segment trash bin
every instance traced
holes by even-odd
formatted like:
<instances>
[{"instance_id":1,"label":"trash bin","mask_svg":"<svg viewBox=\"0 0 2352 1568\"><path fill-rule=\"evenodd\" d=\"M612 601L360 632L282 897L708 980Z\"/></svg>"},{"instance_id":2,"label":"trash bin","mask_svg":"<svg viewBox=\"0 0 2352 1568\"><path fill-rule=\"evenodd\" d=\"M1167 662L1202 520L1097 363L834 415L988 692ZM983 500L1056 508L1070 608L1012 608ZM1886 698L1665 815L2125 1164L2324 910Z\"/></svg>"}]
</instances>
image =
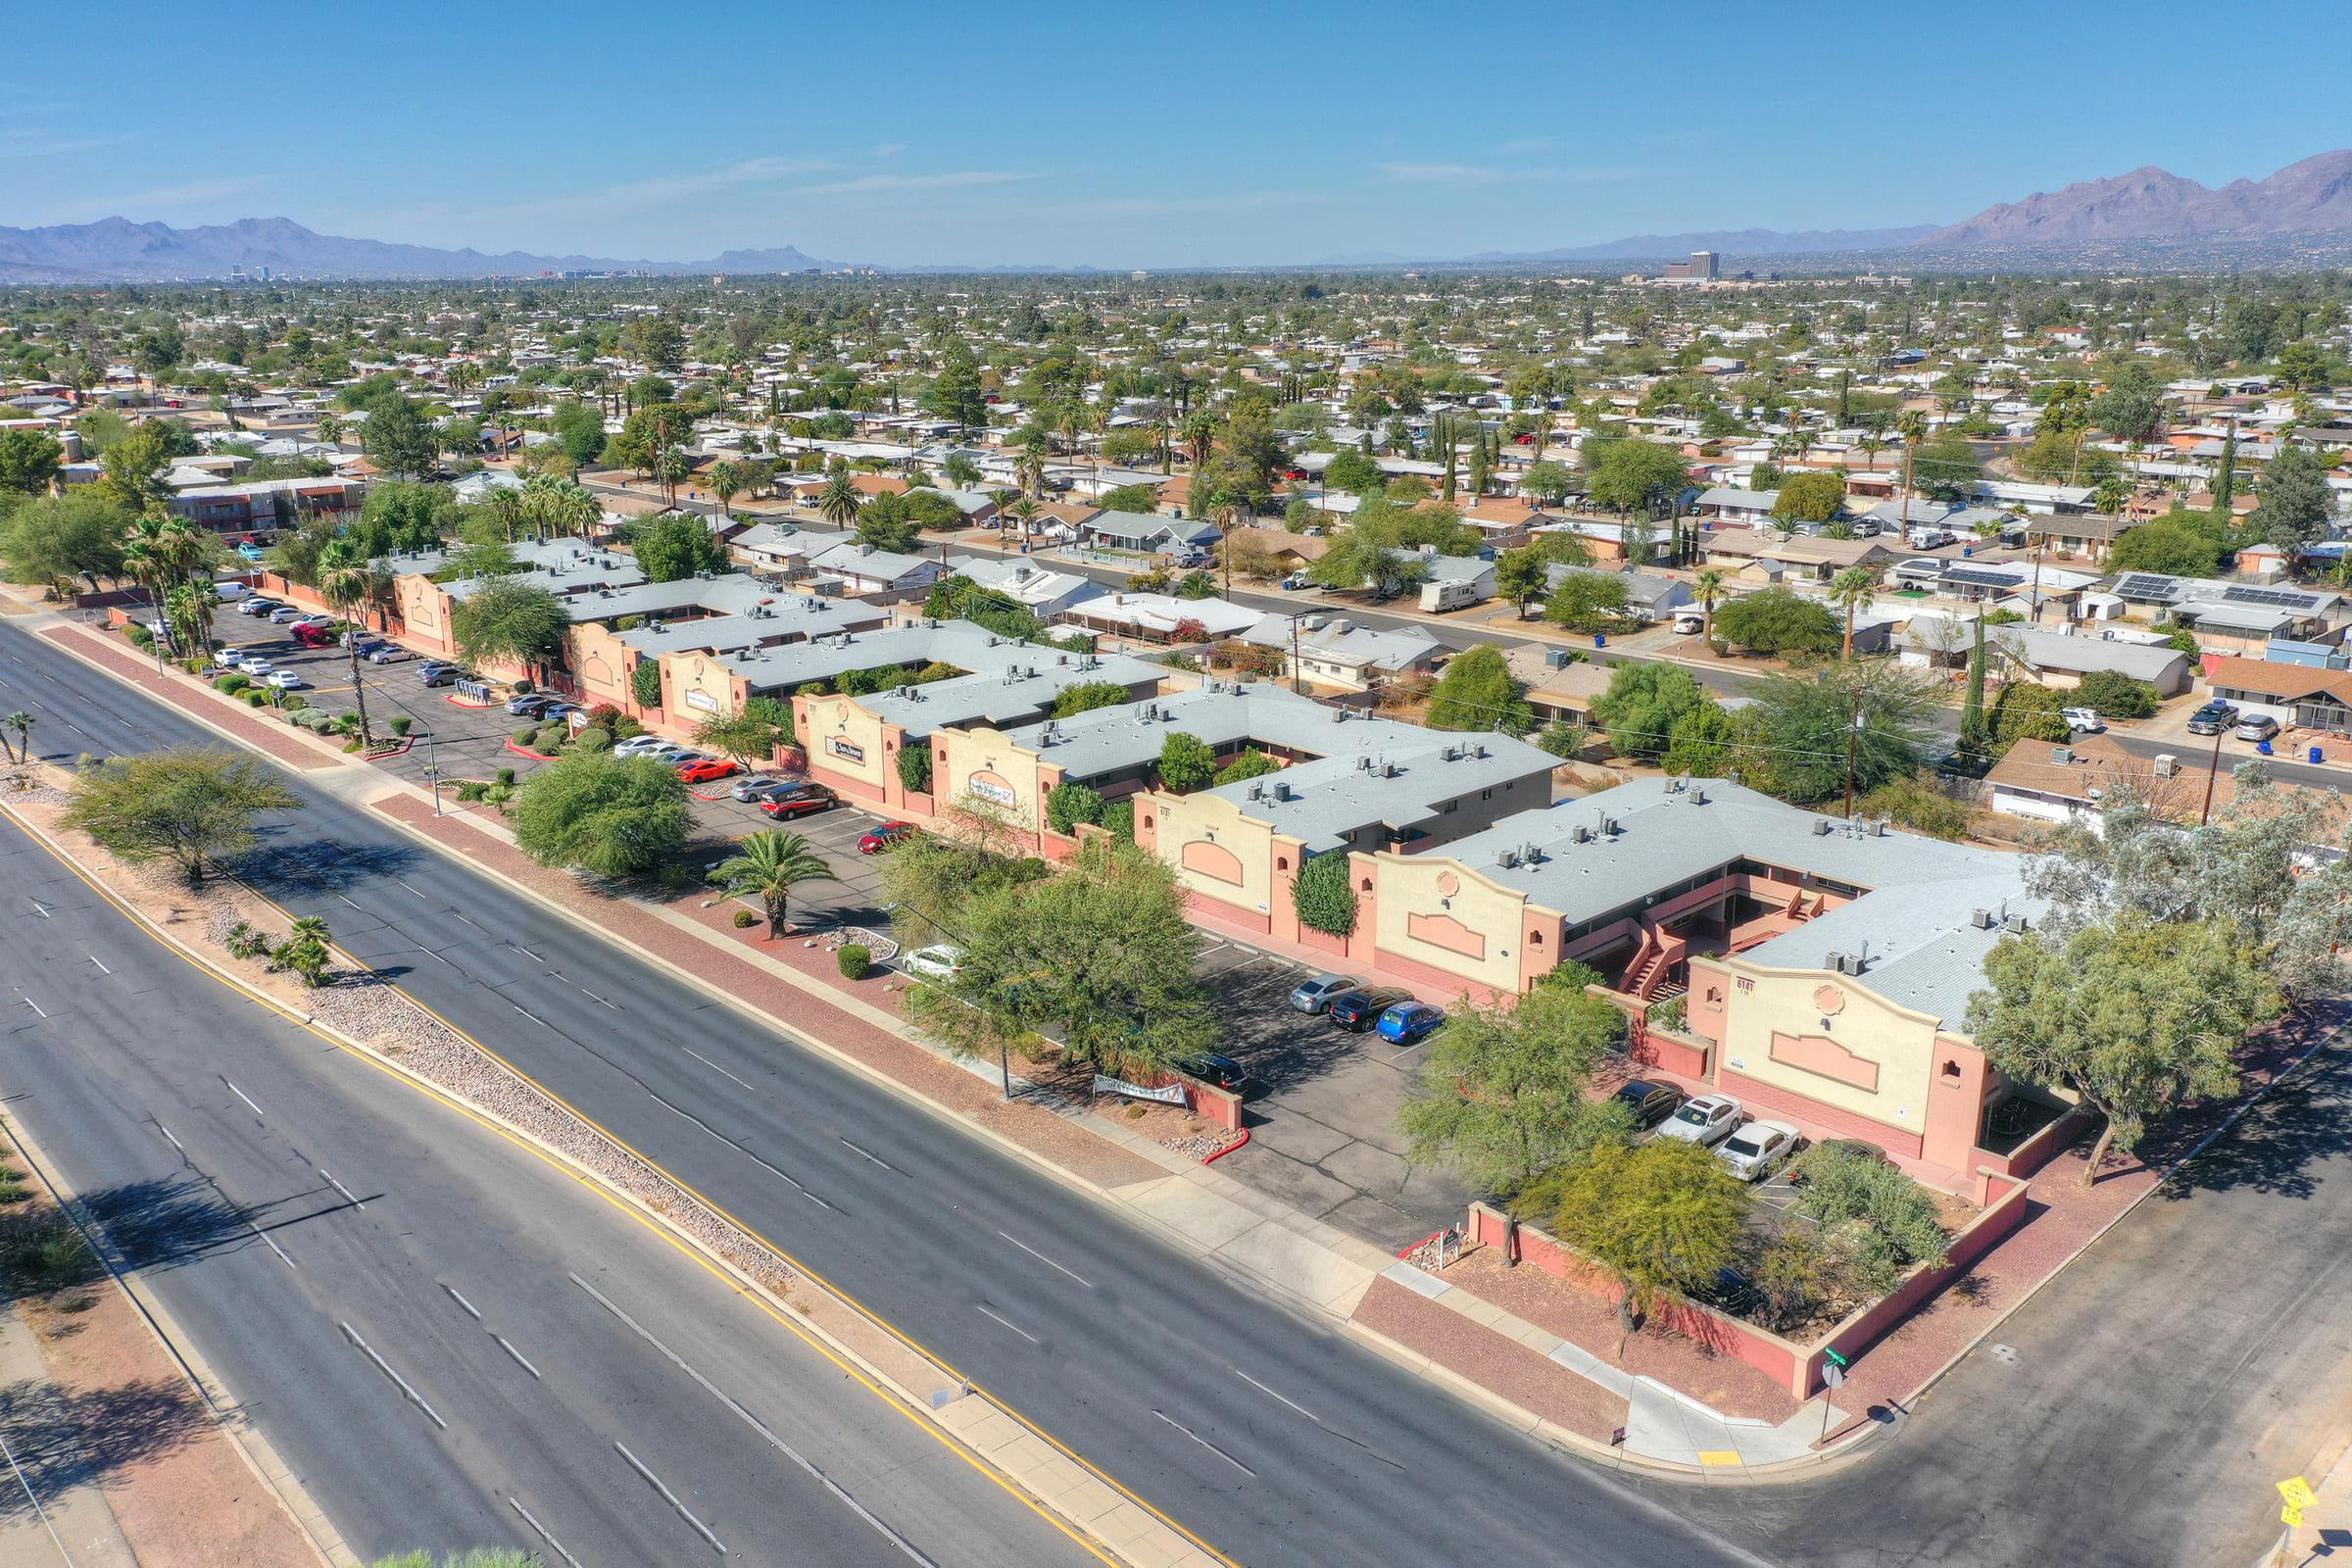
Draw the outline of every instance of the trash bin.
<instances>
[{"instance_id":1,"label":"trash bin","mask_svg":"<svg viewBox=\"0 0 2352 1568\"><path fill-rule=\"evenodd\" d=\"M2315 764L2323 762L2324 759L2324 751L2320 746L2314 745L2308 748L2308 762Z\"/></svg>"},{"instance_id":2,"label":"trash bin","mask_svg":"<svg viewBox=\"0 0 2352 1568\"><path fill-rule=\"evenodd\" d=\"M1594 634L1593 639L1593 645L1595 649L1605 648L1607 644L1606 636L1603 634Z\"/></svg>"},{"instance_id":3,"label":"trash bin","mask_svg":"<svg viewBox=\"0 0 2352 1568\"><path fill-rule=\"evenodd\" d=\"M2264 756L2273 756L2273 745L2271 741L2266 740L2257 743L2256 749L2258 754Z\"/></svg>"}]
</instances>

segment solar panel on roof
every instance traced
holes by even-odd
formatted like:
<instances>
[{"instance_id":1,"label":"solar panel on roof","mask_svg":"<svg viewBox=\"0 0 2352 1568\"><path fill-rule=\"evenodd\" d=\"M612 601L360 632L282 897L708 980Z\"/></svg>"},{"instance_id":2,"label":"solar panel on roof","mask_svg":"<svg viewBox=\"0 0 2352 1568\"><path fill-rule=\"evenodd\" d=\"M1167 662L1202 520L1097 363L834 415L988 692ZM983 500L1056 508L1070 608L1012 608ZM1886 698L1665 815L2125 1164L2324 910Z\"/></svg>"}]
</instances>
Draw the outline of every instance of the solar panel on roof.
<instances>
[{"instance_id":1,"label":"solar panel on roof","mask_svg":"<svg viewBox=\"0 0 2352 1568\"><path fill-rule=\"evenodd\" d=\"M1999 588L2018 586L2026 580L2023 574L1977 566L1953 566L1941 573L1945 580L1972 585Z\"/></svg>"},{"instance_id":2,"label":"solar panel on roof","mask_svg":"<svg viewBox=\"0 0 2352 1568\"><path fill-rule=\"evenodd\" d=\"M2302 591L2236 585L2225 587L2222 597L2228 601L2309 611L2317 608L2318 596Z\"/></svg>"},{"instance_id":3,"label":"solar panel on roof","mask_svg":"<svg viewBox=\"0 0 2352 1568\"><path fill-rule=\"evenodd\" d=\"M2129 573L2120 580L2115 591L2122 597L2169 600L2179 593L2180 586L2179 580L2165 575L2145 573Z\"/></svg>"}]
</instances>

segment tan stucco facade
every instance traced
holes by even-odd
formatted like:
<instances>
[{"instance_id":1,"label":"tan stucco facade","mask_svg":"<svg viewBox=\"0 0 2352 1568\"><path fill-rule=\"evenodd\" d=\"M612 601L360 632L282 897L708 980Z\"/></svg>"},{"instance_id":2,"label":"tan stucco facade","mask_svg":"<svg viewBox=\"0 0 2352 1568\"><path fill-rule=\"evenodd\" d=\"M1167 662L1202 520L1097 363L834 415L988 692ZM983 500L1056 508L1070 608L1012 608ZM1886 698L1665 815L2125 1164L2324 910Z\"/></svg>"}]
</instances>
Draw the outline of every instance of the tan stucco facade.
<instances>
[{"instance_id":1,"label":"tan stucco facade","mask_svg":"<svg viewBox=\"0 0 2352 1568\"><path fill-rule=\"evenodd\" d=\"M886 794L888 782L895 782L895 767L884 723L852 697L839 695L812 695L795 699L799 734L813 766L877 796Z\"/></svg>"},{"instance_id":2,"label":"tan stucco facade","mask_svg":"<svg viewBox=\"0 0 2352 1568\"><path fill-rule=\"evenodd\" d=\"M1920 1138L1927 1132L1931 1081L1937 1053L1937 1019L1884 1001L1856 979L1823 971L1767 969L1733 960L1722 962L1732 981L1721 1052L1723 1068Z\"/></svg>"},{"instance_id":3,"label":"tan stucco facade","mask_svg":"<svg viewBox=\"0 0 2352 1568\"><path fill-rule=\"evenodd\" d=\"M1257 916L1270 916L1273 901L1275 834L1270 824L1246 818L1235 803L1207 793L1179 797L1159 790L1138 796L1138 812L1152 817L1152 840L1161 858L1174 868L1179 882L1192 892Z\"/></svg>"},{"instance_id":4,"label":"tan stucco facade","mask_svg":"<svg viewBox=\"0 0 2352 1568\"><path fill-rule=\"evenodd\" d=\"M1420 858L1385 852L1370 856L1377 880L1374 926L1376 951L1509 996L1521 990L1528 920L1533 917L1556 932L1558 920L1531 910L1524 893L1499 885L1451 858Z\"/></svg>"},{"instance_id":5,"label":"tan stucco facade","mask_svg":"<svg viewBox=\"0 0 2352 1568\"><path fill-rule=\"evenodd\" d=\"M690 651L665 655L661 660L664 712L674 724L691 725L710 718L730 715L739 710L747 695L746 683L732 673L722 662L708 653Z\"/></svg>"},{"instance_id":6,"label":"tan stucco facade","mask_svg":"<svg viewBox=\"0 0 2352 1568\"><path fill-rule=\"evenodd\" d=\"M972 796L1000 813L1008 824L1033 833L1043 824L1043 795L1059 779L1059 769L1042 770L1035 754L1025 751L996 729L983 726L966 730L941 729L929 737L933 753L933 793L942 802Z\"/></svg>"}]
</instances>

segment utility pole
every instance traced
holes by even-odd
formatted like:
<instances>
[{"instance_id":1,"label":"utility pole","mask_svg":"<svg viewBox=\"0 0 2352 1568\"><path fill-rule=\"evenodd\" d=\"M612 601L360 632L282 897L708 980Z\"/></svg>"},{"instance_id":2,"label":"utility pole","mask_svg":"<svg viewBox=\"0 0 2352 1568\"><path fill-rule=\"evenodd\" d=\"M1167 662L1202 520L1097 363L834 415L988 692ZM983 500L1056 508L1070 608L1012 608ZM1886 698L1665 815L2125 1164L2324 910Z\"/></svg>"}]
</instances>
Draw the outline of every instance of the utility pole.
<instances>
[{"instance_id":1,"label":"utility pole","mask_svg":"<svg viewBox=\"0 0 2352 1568\"><path fill-rule=\"evenodd\" d=\"M2217 726L2200 818L2200 828L2209 824L2218 777L2218 768L2225 727Z\"/></svg>"},{"instance_id":2,"label":"utility pole","mask_svg":"<svg viewBox=\"0 0 2352 1568\"><path fill-rule=\"evenodd\" d=\"M2034 558L2034 568L2031 600L2034 623L2037 625L2040 617L2041 606L2039 587L2043 558L2050 536L2046 531L2035 546Z\"/></svg>"},{"instance_id":3,"label":"utility pole","mask_svg":"<svg viewBox=\"0 0 2352 1568\"><path fill-rule=\"evenodd\" d=\"M1291 618L1291 635L1292 647L1291 660L1294 694L1303 696L1302 667L1299 661L1299 618L1295 614Z\"/></svg>"},{"instance_id":4,"label":"utility pole","mask_svg":"<svg viewBox=\"0 0 2352 1568\"><path fill-rule=\"evenodd\" d=\"M1858 740L1862 727L1861 702L1862 688L1858 682L1853 691L1851 717L1848 736L1844 799L1844 817L1850 821L1853 815L1858 749Z\"/></svg>"}]
</instances>

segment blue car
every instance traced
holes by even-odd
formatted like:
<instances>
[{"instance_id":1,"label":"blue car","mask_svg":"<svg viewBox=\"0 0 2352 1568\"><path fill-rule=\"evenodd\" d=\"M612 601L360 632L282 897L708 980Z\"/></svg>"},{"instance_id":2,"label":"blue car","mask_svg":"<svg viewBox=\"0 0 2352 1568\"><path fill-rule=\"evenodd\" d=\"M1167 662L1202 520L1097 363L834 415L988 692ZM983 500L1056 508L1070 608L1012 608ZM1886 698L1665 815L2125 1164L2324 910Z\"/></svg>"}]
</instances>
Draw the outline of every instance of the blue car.
<instances>
[{"instance_id":1,"label":"blue car","mask_svg":"<svg viewBox=\"0 0 2352 1568\"><path fill-rule=\"evenodd\" d=\"M1392 1005L1380 1015L1375 1029L1382 1039L1400 1045L1416 1044L1436 1031L1446 1020L1446 1014L1440 1008L1418 1002L1406 1002Z\"/></svg>"}]
</instances>

